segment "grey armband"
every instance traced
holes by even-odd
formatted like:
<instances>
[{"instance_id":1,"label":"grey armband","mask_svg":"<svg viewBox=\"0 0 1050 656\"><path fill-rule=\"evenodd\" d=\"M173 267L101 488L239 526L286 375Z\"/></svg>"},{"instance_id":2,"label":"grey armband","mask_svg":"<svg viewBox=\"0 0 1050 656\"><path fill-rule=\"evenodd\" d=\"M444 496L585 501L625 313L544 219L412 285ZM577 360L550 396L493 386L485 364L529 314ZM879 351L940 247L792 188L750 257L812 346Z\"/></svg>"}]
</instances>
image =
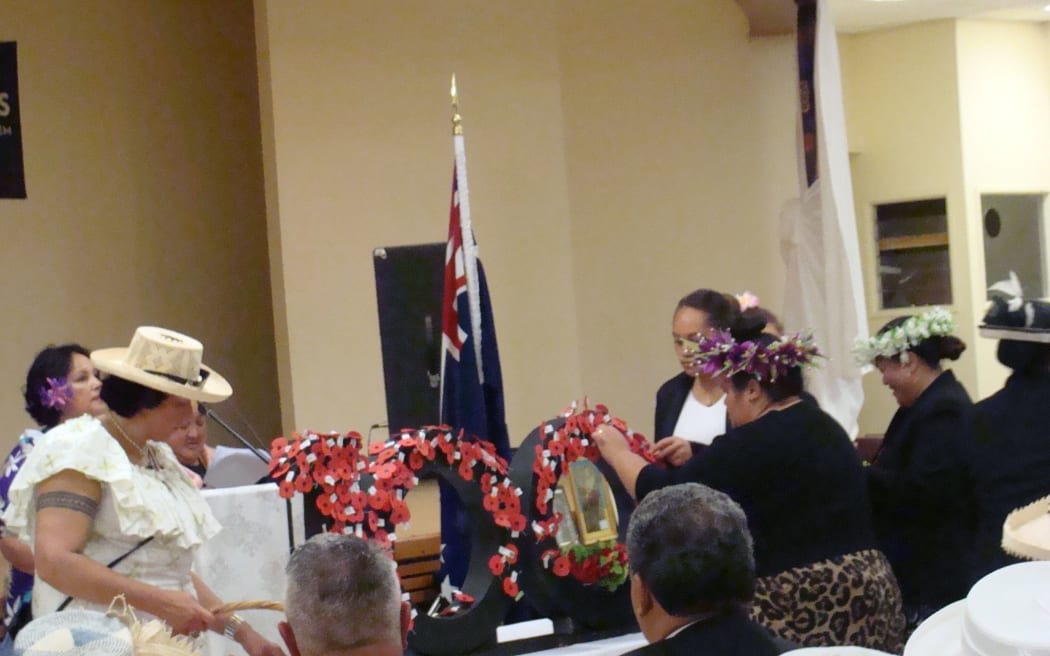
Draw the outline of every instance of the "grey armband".
<instances>
[{"instance_id":1,"label":"grey armband","mask_svg":"<svg viewBox=\"0 0 1050 656\"><path fill-rule=\"evenodd\" d=\"M69 492L58 491L41 494L36 499L36 511L51 507L69 509L86 515L92 519L97 515L99 506L98 502L89 497Z\"/></svg>"}]
</instances>

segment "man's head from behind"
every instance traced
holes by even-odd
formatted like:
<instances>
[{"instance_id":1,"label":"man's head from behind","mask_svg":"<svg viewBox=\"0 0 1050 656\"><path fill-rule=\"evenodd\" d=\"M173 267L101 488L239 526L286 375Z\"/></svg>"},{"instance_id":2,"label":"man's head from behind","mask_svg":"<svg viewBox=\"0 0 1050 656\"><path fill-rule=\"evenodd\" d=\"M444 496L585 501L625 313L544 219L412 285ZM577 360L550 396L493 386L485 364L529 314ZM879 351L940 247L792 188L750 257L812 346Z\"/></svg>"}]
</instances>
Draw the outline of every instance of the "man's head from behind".
<instances>
[{"instance_id":1,"label":"man's head from behind","mask_svg":"<svg viewBox=\"0 0 1050 656\"><path fill-rule=\"evenodd\" d=\"M285 601L287 620L279 628L292 656L315 656L358 653L401 653L405 646L410 614L408 603L402 603L395 563L381 546L353 536L326 533L315 536L293 552L286 569L288 582Z\"/></svg>"},{"instance_id":2,"label":"man's head from behind","mask_svg":"<svg viewBox=\"0 0 1050 656\"><path fill-rule=\"evenodd\" d=\"M744 514L740 507L725 494L695 482L660 489L646 496L632 514L627 535L627 547L632 576L632 603L641 628L651 643L660 640L676 628L703 616L727 611L750 600L753 594L755 569L751 539Z\"/></svg>"}]
</instances>

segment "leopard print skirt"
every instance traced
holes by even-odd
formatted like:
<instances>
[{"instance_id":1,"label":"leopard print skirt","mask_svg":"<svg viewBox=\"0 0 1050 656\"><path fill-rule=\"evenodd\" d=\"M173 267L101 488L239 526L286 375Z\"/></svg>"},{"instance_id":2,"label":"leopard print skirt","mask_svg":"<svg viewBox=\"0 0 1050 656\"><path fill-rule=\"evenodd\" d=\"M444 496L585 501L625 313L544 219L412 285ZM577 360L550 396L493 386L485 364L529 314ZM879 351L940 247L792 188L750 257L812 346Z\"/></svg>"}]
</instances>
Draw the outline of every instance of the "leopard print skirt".
<instances>
[{"instance_id":1,"label":"leopard print skirt","mask_svg":"<svg viewBox=\"0 0 1050 656\"><path fill-rule=\"evenodd\" d=\"M903 650L905 625L899 586L885 557L879 550L863 550L796 568L756 580L756 589L751 617L780 637L803 646L859 646L898 654Z\"/></svg>"}]
</instances>

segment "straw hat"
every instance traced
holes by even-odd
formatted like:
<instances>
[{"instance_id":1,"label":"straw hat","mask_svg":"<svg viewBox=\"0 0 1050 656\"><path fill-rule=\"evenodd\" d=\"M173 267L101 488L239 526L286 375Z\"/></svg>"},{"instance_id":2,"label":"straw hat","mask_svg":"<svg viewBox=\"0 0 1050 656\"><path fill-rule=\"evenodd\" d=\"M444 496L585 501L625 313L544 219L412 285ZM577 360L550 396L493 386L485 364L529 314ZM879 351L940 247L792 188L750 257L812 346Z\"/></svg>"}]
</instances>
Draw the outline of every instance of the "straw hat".
<instances>
[{"instance_id":1,"label":"straw hat","mask_svg":"<svg viewBox=\"0 0 1050 656\"><path fill-rule=\"evenodd\" d=\"M918 626L904 649L904 656L1050 656L1050 562L1033 562L1013 565L996 570L976 583L965 599L943 608Z\"/></svg>"},{"instance_id":2,"label":"straw hat","mask_svg":"<svg viewBox=\"0 0 1050 656\"><path fill-rule=\"evenodd\" d=\"M1007 553L1021 558L1050 561L1050 495L1010 513L1004 522L1002 542L1002 547Z\"/></svg>"},{"instance_id":3,"label":"straw hat","mask_svg":"<svg viewBox=\"0 0 1050 656\"><path fill-rule=\"evenodd\" d=\"M96 350L91 353L91 361L101 371L164 393L196 401L213 402L221 401L232 395L232 387L222 376L202 363L203 345L198 340L175 331L157 327L145 326L136 329L129 346Z\"/></svg>"}]
</instances>

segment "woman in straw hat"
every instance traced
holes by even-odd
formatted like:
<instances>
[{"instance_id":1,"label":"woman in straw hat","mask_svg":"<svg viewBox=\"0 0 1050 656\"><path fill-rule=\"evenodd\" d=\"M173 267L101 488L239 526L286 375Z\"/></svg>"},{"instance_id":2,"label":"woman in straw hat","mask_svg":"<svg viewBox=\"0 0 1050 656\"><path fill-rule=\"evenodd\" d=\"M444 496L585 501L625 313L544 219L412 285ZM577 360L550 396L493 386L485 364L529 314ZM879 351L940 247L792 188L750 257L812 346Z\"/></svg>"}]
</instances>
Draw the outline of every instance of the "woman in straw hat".
<instances>
[{"instance_id":1,"label":"woman in straw hat","mask_svg":"<svg viewBox=\"0 0 1050 656\"><path fill-rule=\"evenodd\" d=\"M958 360L966 345L953 334L955 323L947 310L937 307L916 316L901 316L887 323L876 335L855 345L858 364L874 364L900 406L886 430L883 442L870 467L865 468L880 547L889 559L901 587L905 613L912 628L942 606L964 597L973 582L978 514L972 467L975 444L975 411L969 396L950 370L941 369L941 360Z\"/></svg>"},{"instance_id":2,"label":"woman in straw hat","mask_svg":"<svg viewBox=\"0 0 1050 656\"><path fill-rule=\"evenodd\" d=\"M114 597L123 593L130 605L169 624L177 634L194 634L210 628L238 641L251 656L277 655L282 652L234 615L214 615L207 609L220 605L213 592L191 572L193 551L220 528L200 494L163 440L177 430L195 430L192 401L219 402L233 393L226 379L201 363L203 348L199 341L174 331L152 327L137 328L129 347L98 350L90 355L95 366L108 375L103 382L102 397L111 410L100 419L85 416L68 422L49 432L27 459L10 490L10 505L4 515L6 526L33 542L37 568L33 604L35 618L71 607L105 611Z\"/></svg>"}]
</instances>

